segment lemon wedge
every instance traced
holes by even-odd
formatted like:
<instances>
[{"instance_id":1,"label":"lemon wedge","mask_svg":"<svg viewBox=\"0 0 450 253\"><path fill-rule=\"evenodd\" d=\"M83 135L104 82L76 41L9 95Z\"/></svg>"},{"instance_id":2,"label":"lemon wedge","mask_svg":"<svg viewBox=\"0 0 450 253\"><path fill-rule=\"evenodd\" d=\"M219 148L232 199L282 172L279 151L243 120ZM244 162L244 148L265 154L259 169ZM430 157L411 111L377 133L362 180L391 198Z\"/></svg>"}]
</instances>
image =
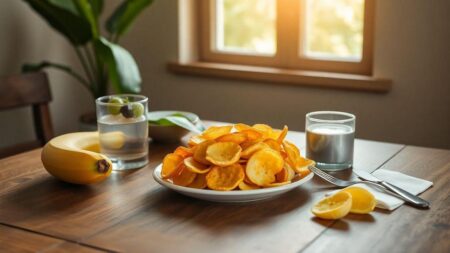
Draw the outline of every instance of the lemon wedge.
<instances>
[{"instance_id":1,"label":"lemon wedge","mask_svg":"<svg viewBox=\"0 0 450 253\"><path fill-rule=\"evenodd\" d=\"M352 197L352 206L350 210L351 213L362 214L366 214L374 210L374 209L376 205L376 200L373 194L364 188L353 186L344 189L339 192L345 192L349 193Z\"/></svg>"},{"instance_id":2,"label":"lemon wedge","mask_svg":"<svg viewBox=\"0 0 450 253\"><path fill-rule=\"evenodd\" d=\"M115 150L120 149L124 146L126 138L125 134L123 132L119 131L113 131L111 132L103 133L99 134L99 137L101 145L106 148Z\"/></svg>"},{"instance_id":3,"label":"lemon wedge","mask_svg":"<svg viewBox=\"0 0 450 253\"><path fill-rule=\"evenodd\" d=\"M339 219L347 215L350 211L352 207L352 195L345 191L341 191L333 195L325 198L324 198L314 205L311 211L316 216L320 218L327 219Z\"/></svg>"}]
</instances>

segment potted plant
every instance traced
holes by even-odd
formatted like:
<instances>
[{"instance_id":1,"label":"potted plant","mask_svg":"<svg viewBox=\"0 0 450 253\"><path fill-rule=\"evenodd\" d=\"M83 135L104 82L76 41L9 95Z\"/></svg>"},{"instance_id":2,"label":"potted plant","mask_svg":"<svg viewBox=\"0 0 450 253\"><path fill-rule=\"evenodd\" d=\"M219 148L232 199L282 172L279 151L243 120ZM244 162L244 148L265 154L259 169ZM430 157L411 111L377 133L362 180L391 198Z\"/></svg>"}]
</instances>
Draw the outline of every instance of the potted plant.
<instances>
[{"instance_id":1,"label":"potted plant","mask_svg":"<svg viewBox=\"0 0 450 253\"><path fill-rule=\"evenodd\" d=\"M138 15L154 1L152 0L124 0L114 11L106 21L105 28L107 35L101 36L99 18L103 10L104 0L24 0L53 28L65 37L73 47L76 54L81 64L83 73L78 73L70 67L59 63L45 61L35 64L25 64L21 67L23 72L38 71L50 67L63 71L72 76L91 93L94 99L107 94L110 82L115 93L138 93L141 89L141 79L138 67L132 55L124 48L119 45L120 38L124 35ZM81 119L88 120L93 118L95 123L95 115L90 117L84 114Z\"/></svg>"}]
</instances>

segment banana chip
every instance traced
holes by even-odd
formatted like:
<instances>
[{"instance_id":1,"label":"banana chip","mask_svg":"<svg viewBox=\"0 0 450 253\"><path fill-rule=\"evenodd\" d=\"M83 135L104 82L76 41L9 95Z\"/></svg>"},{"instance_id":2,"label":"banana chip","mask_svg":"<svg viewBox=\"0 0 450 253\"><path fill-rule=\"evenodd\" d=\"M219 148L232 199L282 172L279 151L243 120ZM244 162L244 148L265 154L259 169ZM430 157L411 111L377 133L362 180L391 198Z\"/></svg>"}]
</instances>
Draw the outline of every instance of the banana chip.
<instances>
[{"instance_id":1,"label":"banana chip","mask_svg":"<svg viewBox=\"0 0 450 253\"><path fill-rule=\"evenodd\" d=\"M207 140L200 135L195 135L191 137L188 143L189 148L190 147L194 147L203 142Z\"/></svg>"},{"instance_id":2,"label":"banana chip","mask_svg":"<svg viewBox=\"0 0 450 253\"><path fill-rule=\"evenodd\" d=\"M273 129L271 135L270 133L269 138L276 140L278 140L279 136L282 134L282 130L277 129Z\"/></svg>"},{"instance_id":3,"label":"banana chip","mask_svg":"<svg viewBox=\"0 0 450 253\"><path fill-rule=\"evenodd\" d=\"M295 176L296 172L294 170L289 164L290 163L285 162L283 168L280 172L276 174L276 180L277 182L281 182L292 181Z\"/></svg>"},{"instance_id":4,"label":"banana chip","mask_svg":"<svg viewBox=\"0 0 450 253\"><path fill-rule=\"evenodd\" d=\"M176 154L182 156L184 158L185 158L189 157L193 155L193 153L192 149L186 147L180 146L175 149L174 154Z\"/></svg>"},{"instance_id":5,"label":"banana chip","mask_svg":"<svg viewBox=\"0 0 450 253\"><path fill-rule=\"evenodd\" d=\"M199 189L203 189L207 187L206 178L206 174L198 174L195 178L193 182L192 183L188 185L188 187L193 188Z\"/></svg>"},{"instance_id":6,"label":"banana chip","mask_svg":"<svg viewBox=\"0 0 450 253\"><path fill-rule=\"evenodd\" d=\"M201 136L205 139L209 140L213 140L219 137L227 134L230 133L230 132L233 127L234 126L221 126L215 127L217 126L211 126L203 132Z\"/></svg>"},{"instance_id":7,"label":"banana chip","mask_svg":"<svg viewBox=\"0 0 450 253\"><path fill-rule=\"evenodd\" d=\"M270 149L270 146L267 144L263 142L258 142L248 147L242 151L241 156L241 157L245 159L249 159L254 153L263 149Z\"/></svg>"},{"instance_id":8,"label":"banana chip","mask_svg":"<svg viewBox=\"0 0 450 253\"><path fill-rule=\"evenodd\" d=\"M241 133L245 134L247 136L247 140L250 141L257 141L263 138L263 134L260 132L254 129L248 129L240 132Z\"/></svg>"},{"instance_id":9,"label":"banana chip","mask_svg":"<svg viewBox=\"0 0 450 253\"><path fill-rule=\"evenodd\" d=\"M289 181L289 171L286 165L285 164L287 163L285 163L282 170L278 173L275 175L276 179L276 182L284 182Z\"/></svg>"},{"instance_id":10,"label":"banana chip","mask_svg":"<svg viewBox=\"0 0 450 253\"><path fill-rule=\"evenodd\" d=\"M179 166L181 165L183 161L183 157L179 155L172 153L165 155L163 162L161 174L162 179L166 179L171 178L178 174L179 170L180 170Z\"/></svg>"},{"instance_id":11,"label":"banana chip","mask_svg":"<svg viewBox=\"0 0 450 253\"><path fill-rule=\"evenodd\" d=\"M235 164L225 167L221 167L217 166L213 167L211 171L206 175L206 180L208 188L215 190L222 191L229 191L235 189L244 179L245 175L244 170L240 164Z\"/></svg>"},{"instance_id":12,"label":"banana chip","mask_svg":"<svg viewBox=\"0 0 450 253\"><path fill-rule=\"evenodd\" d=\"M278 134L277 138L276 138L278 143L280 144L283 143L284 140L287 135L288 131L288 127L285 125L282 131Z\"/></svg>"},{"instance_id":13,"label":"banana chip","mask_svg":"<svg viewBox=\"0 0 450 253\"><path fill-rule=\"evenodd\" d=\"M280 154L283 158L283 160L287 161L287 156L286 152L282 151L281 150Z\"/></svg>"},{"instance_id":14,"label":"banana chip","mask_svg":"<svg viewBox=\"0 0 450 253\"><path fill-rule=\"evenodd\" d=\"M189 157L185 159L184 159L183 163L191 172L199 174L204 174L210 171L210 166L197 162L193 157Z\"/></svg>"},{"instance_id":15,"label":"banana chip","mask_svg":"<svg viewBox=\"0 0 450 253\"><path fill-rule=\"evenodd\" d=\"M256 185L252 184L249 184L245 182L245 180L241 181L243 182L240 182L238 186L240 190L250 190L259 189L260 187Z\"/></svg>"},{"instance_id":16,"label":"banana chip","mask_svg":"<svg viewBox=\"0 0 450 253\"><path fill-rule=\"evenodd\" d=\"M246 173L251 182L257 185L262 186L269 185L275 181L275 175L280 172L283 168L284 162L280 154L272 149L264 149L259 151L252 155L247 164L246 169Z\"/></svg>"},{"instance_id":17,"label":"banana chip","mask_svg":"<svg viewBox=\"0 0 450 253\"><path fill-rule=\"evenodd\" d=\"M197 145L194 150L193 157L196 161L206 165L210 165L211 163L207 160L206 159L206 151L208 147L209 146L215 143L215 141L211 140L207 141L205 141Z\"/></svg>"},{"instance_id":18,"label":"banana chip","mask_svg":"<svg viewBox=\"0 0 450 253\"><path fill-rule=\"evenodd\" d=\"M177 185L183 186L187 186L192 183L195 179L197 175L198 174L191 172L188 168L187 170L186 166L183 164L180 165L181 169L181 173L177 176L173 178L172 179L173 183Z\"/></svg>"},{"instance_id":19,"label":"banana chip","mask_svg":"<svg viewBox=\"0 0 450 253\"><path fill-rule=\"evenodd\" d=\"M219 166L228 166L238 162L240 158L242 148L237 144L233 142L218 142L208 146L206 152L206 159L213 164Z\"/></svg>"},{"instance_id":20,"label":"banana chip","mask_svg":"<svg viewBox=\"0 0 450 253\"><path fill-rule=\"evenodd\" d=\"M245 176L243 181L247 184L249 185L258 186L256 185L252 182L250 180L247 175ZM247 170L245 168L244 166L244 170Z\"/></svg>"},{"instance_id":21,"label":"banana chip","mask_svg":"<svg viewBox=\"0 0 450 253\"><path fill-rule=\"evenodd\" d=\"M297 164L300 158L300 152L298 148L293 144L287 141L283 141L282 143L284 151L286 152L288 161L293 168L297 167Z\"/></svg>"},{"instance_id":22,"label":"banana chip","mask_svg":"<svg viewBox=\"0 0 450 253\"><path fill-rule=\"evenodd\" d=\"M255 124L251 127L257 130L261 133L262 133L264 138L270 138L272 136L273 132L273 128L265 124Z\"/></svg>"},{"instance_id":23,"label":"banana chip","mask_svg":"<svg viewBox=\"0 0 450 253\"><path fill-rule=\"evenodd\" d=\"M245 133L235 132L237 133L232 133L224 135L216 139L216 141L221 142L233 142L237 144L240 144L246 141L247 140L247 136Z\"/></svg>"},{"instance_id":24,"label":"banana chip","mask_svg":"<svg viewBox=\"0 0 450 253\"><path fill-rule=\"evenodd\" d=\"M292 181L294 178L296 174L295 170L291 167L290 167L288 163L285 162L285 166L288 168L286 168L288 172L288 181Z\"/></svg>"},{"instance_id":25,"label":"banana chip","mask_svg":"<svg viewBox=\"0 0 450 253\"><path fill-rule=\"evenodd\" d=\"M280 143L273 139L269 138L269 139L264 140L264 143L268 145L268 146L274 150L279 151L277 152L281 152L281 147Z\"/></svg>"},{"instance_id":26,"label":"banana chip","mask_svg":"<svg viewBox=\"0 0 450 253\"><path fill-rule=\"evenodd\" d=\"M239 124L235 124L234 127L238 132L240 132L246 130L252 129L252 127L248 125L241 123L237 123Z\"/></svg>"},{"instance_id":27,"label":"banana chip","mask_svg":"<svg viewBox=\"0 0 450 253\"><path fill-rule=\"evenodd\" d=\"M161 173L161 177L170 181L177 185L193 188L223 191L238 190L252 190L271 187L279 187L300 180L311 173L308 167L315 164L314 161L301 157L300 150L292 143L286 140L288 129L286 125L282 130L275 129L265 124L256 124L252 126L240 123L232 126L214 126L207 129L202 134L191 137L187 147L180 146L173 152L164 157Z\"/></svg>"},{"instance_id":28,"label":"banana chip","mask_svg":"<svg viewBox=\"0 0 450 253\"><path fill-rule=\"evenodd\" d=\"M310 173L309 166L314 166L315 164L316 163L312 160L304 158L300 158L297 164L296 163L296 167L293 168L295 172L299 174L302 178L306 176Z\"/></svg>"},{"instance_id":29,"label":"banana chip","mask_svg":"<svg viewBox=\"0 0 450 253\"><path fill-rule=\"evenodd\" d=\"M244 150L249 147L259 142L257 141L248 141L248 140L244 142L240 144L240 145L242 149L243 150Z\"/></svg>"}]
</instances>

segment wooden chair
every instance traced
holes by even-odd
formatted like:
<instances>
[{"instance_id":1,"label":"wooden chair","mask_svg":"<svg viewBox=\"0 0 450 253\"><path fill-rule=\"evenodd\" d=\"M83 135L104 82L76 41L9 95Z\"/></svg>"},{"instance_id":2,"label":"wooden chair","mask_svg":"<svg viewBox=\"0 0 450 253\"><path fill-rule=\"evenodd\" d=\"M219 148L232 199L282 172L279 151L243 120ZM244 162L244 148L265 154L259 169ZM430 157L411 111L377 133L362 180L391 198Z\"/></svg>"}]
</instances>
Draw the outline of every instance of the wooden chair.
<instances>
[{"instance_id":1,"label":"wooden chair","mask_svg":"<svg viewBox=\"0 0 450 253\"><path fill-rule=\"evenodd\" d=\"M4 148L0 148L0 158L26 151L42 146L53 137L53 129L48 104L52 99L47 75L43 72L37 72L35 73L21 74L4 77L0 77L0 111L27 106L32 106L34 125L37 140L18 144Z\"/></svg>"}]
</instances>

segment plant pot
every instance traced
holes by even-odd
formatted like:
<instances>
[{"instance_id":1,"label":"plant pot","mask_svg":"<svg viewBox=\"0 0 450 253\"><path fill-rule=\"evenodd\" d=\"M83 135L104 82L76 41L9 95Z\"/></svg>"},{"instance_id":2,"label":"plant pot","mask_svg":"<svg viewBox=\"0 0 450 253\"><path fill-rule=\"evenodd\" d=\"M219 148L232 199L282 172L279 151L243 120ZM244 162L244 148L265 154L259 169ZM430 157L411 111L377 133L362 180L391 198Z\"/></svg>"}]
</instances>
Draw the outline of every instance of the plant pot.
<instances>
[{"instance_id":1,"label":"plant pot","mask_svg":"<svg viewBox=\"0 0 450 253\"><path fill-rule=\"evenodd\" d=\"M97 131L97 124L96 113L92 111L90 112L88 112L81 115L79 119L79 130L82 131Z\"/></svg>"}]
</instances>

